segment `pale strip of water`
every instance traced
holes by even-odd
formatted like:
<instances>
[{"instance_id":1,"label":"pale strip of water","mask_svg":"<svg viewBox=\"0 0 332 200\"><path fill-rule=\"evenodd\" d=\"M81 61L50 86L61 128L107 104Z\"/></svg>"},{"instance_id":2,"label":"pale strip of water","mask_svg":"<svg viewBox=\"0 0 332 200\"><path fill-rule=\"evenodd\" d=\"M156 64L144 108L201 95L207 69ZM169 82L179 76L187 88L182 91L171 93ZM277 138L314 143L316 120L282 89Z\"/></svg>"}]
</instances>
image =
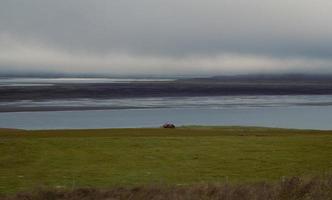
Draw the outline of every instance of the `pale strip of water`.
<instances>
[{"instance_id":1,"label":"pale strip of water","mask_svg":"<svg viewBox=\"0 0 332 200\"><path fill-rule=\"evenodd\" d=\"M77 84L104 83L120 83L141 82L155 82L172 81L175 79L161 79L139 78L0 78L0 87L15 87L22 86L20 87L42 86L50 86L56 84L62 84L66 83L69 84Z\"/></svg>"},{"instance_id":2,"label":"pale strip of water","mask_svg":"<svg viewBox=\"0 0 332 200\"><path fill-rule=\"evenodd\" d=\"M143 127L157 127L166 122L171 122L177 125L215 125L228 126L232 125L251 126L259 126L306 129L328 129L332 130L332 106L278 106L276 107L257 107L235 108L204 108L200 107L192 108L166 108L144 109L132 109L112 110L86 111L26 112L0 113L0 127L31 129L74 129L97 128Z\"/></svg>"},{"instance_id":3,"label":"pale strip of water","mask_svg":"<svg viewBox=\"0 0 332 200\"><path fill-rule=\"evenodd\" d=\"M63 108L66 110L70 110L70 108L83 108L87 109L89 108L122 109L126 108L135 109L140 109L145 108L149 109L154 108L235 108L258 107L277 107L300 106L327 106L332 105L332 95L298 95L288 96L284 95L266 96L261 95L257 96L217 96L195 97L168 97L146 98L129 98L107 99L70 99L48 100L32 101L34 100L27 100L4 102L0 102L0 113L2 108L12 107L16 110L27 108L45 108L44 111L48 108Z\"/></svg>"}]
</instances>

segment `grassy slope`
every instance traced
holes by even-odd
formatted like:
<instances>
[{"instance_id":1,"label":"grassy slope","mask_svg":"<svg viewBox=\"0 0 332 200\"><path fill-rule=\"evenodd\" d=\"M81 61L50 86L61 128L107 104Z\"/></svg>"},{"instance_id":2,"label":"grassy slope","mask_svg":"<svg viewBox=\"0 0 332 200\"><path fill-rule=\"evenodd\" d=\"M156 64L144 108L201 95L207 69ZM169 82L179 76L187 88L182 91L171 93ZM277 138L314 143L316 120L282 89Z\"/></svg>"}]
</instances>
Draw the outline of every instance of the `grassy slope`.
<instances>
[{"instance_id":1,"label":"grassy slope","mask_svg":"<svg viewBox=\"0 0 332 200\"><path fill-rule=\"evenodd\" d=\"M196 127L188 127L171 130L159 129L120 129L98 130L27 131L13 130L0 130L0 192L14 192L28 189L42 185L46 185L70 188L74 186L92 186L105 187L115 185L147 184L156 183L182 184L202 182L241 181L276 180L283 176L303 175L307 176L330 172L332 168L332 131L308 131L277 129L230 127L213 128Z\"/></svg>"}]
</instances>

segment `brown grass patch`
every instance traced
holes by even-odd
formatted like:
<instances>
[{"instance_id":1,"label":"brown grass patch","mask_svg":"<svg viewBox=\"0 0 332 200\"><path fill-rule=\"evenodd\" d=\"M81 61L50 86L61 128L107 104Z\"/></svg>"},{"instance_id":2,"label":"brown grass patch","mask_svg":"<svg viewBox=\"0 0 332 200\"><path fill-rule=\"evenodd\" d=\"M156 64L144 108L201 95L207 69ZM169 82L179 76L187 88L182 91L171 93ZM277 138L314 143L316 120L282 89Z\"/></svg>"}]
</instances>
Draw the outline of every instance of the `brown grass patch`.
<instances>
[{"instance_id":1,"label":"brown grass patch","mask_svg":"<svg viewBox=\"0 0 332 200\"><path fill-rule=\"evenodd\" d=\"M238 200L322 200L332 200L332 176L325 178L314 178L306 180L296 177L290 178L274 183L266 183L266 182L242 184L206 184L186 186L151 186L129 187L118 187L107 189L85 188L81 188L69 190L46 188L38 189L31 192L24 192L9 196L4 196L0 197L1 200L120 200L124 199L137 200L147 200L151 199L156 200Z\"/></svg>"}]
</instances>

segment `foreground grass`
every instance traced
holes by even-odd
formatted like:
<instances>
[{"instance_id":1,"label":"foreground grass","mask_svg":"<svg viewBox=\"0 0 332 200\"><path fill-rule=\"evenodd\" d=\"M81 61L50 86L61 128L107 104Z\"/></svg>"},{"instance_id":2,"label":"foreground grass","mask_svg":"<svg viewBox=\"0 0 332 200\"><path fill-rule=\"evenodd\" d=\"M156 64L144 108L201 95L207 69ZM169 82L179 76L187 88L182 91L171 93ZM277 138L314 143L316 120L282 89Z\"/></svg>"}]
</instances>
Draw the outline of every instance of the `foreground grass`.
<instances>
[{"instance_id":1,"label":"foreground grass","mask_svg":"<svg viewBox=\"0 0 332 200\"><path fill-rule=\"evenodd\" d=\"M228 127L188 127L175 129L124 129L90 130L29 131L11 130L0 130L0 193L9 193L28 190L41 186L66 189L81 187L97 187L102 188L116 186L125 186L147 184L159 184L182 185L202 183L230 182L239 183L263 181L276 181L285 176L313 176L331 172L332 166L332 131L310 131L279 129Z\"/></svg>"},{"instance_id":2,"label":"foreground grass","mask_svg":"<svg viewBox=\"0 0 332 200\"><path fill-rule=\"evenodd\" d=\"M0 200L87 200L120 200L124 199L137 200L147 200L151 199L166 200L239 200L332 200L332 177L316 178L305 180L296 177L286 179L273 183L259 182L261 183L231 184L227 183L219 184L203 184L187 186L160 186L156 185L152 186L128 187L115 187L108 189L84 188L70 189L61 189L43 188L28 192L23 192L13 195L0 196Z\"/></svg>"}]
</instances>

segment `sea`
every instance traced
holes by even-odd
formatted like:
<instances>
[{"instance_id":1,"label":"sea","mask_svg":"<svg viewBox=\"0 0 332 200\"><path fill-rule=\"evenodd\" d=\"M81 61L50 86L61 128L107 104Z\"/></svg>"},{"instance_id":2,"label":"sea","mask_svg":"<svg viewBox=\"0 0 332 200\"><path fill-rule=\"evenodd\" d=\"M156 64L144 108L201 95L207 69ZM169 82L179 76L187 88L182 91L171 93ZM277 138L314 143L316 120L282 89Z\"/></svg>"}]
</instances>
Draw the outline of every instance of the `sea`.
<instances>
[{"instance_id":1,"label":"sea","mask_svg":"<svg viewBox=\"0 0 332 200\"><path fill-rule=\"evenodd\" d=\"M173 123L177 126L189 126L193 125L212 126L251 126L285 128L306 129L332 130L332 95L238 95L232 96L164 97L125 98L111 99L95 99L91 98L77 99L35 100L0 101L0 107L15 107L14 111L0 112L0 128L13 128L34 130L45 129L84 129L117 128L159 127L165 123ZM22 87L29 88L43 85L48 86L59 83L102 83L148 81L168 81L172 79L137 79L77 78L45 79L23 78L0 79L0 87Z\"/></svg>"}]
</instances>

